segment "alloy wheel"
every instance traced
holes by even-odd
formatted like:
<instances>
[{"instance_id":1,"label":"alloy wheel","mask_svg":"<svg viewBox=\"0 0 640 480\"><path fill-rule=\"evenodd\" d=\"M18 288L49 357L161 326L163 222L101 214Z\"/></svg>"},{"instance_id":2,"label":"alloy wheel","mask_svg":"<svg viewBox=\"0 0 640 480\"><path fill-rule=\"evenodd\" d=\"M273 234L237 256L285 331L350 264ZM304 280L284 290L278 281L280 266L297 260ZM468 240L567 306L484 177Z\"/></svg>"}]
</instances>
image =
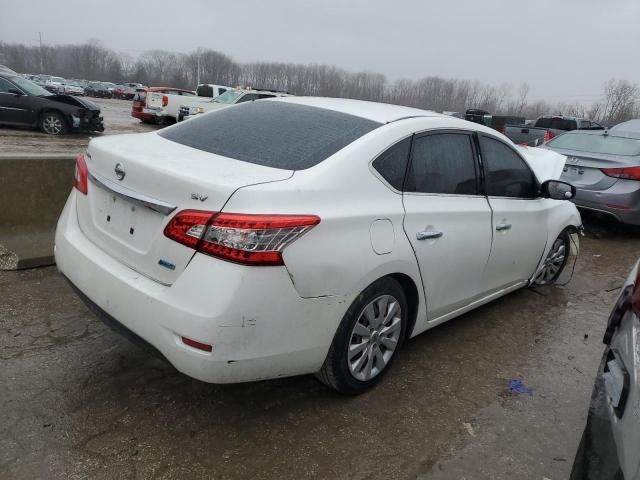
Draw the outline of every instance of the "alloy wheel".
<instances>
[{"instance_id":1,"label":"alloy wheel","mask_svg":"<svg viewBox=\"0 0 640 480\"><path fill-rule=\"evenodd\" d=\"M555 241L545 260L543 267L536 276L534 283L541 285L546 285L551 283L556 280L565 264L567 252L566 251L566 243L563 237L559 237Z\"/></svg>"},{"instance_id":2,"label":"alloy wheel","mask_svg":"<svg viewBox=\"0 0 640 480\"><path fill-rule=\"evenodd\" d=\"M50 116L46 116L43 121L42 125L45 132L49 134L56 135L60 134L63 130L63 125L61 119L56 116L52 115Z\"/></svg>"},{"instance_id":3,"label":"alloy wheel","mask_svg":"<svg viewBox=\"0 0 640 480\"><path fill-rule=\"evenodd\" d=\"M359 316L351 332L348 349L347 360L350 373L356 379L362 381L368 381L380 374L388 364L393 356L400 339L402 328L402 320L400 302L391 295L382 295L369 302Z\"/></svg>"}]
</instances>

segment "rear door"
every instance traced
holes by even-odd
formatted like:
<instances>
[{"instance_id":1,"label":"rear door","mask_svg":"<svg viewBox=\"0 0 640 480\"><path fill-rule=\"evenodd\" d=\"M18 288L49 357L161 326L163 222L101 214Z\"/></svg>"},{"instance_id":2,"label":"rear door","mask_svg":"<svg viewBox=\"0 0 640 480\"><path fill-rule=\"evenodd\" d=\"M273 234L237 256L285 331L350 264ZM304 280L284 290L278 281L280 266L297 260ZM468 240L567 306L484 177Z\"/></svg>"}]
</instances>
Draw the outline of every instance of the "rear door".
<instances>
[{"instance_id":1,"label":"rear door","mask_svg":"<svg viewBox=\"0 0 640 480\"><path fill-rule=\"evenodd\" d=\"M412 245L420 267L426 297L429 320L433 320L463 306L483 294L483 271L489 256L491 244L491 212L487 199L480 193L479 168L471 132L442 130L414 136L410 164L404 186L403 199L405 210L404 229Z\"/></svg>"},{"instance_id":2,"label":"rear door","mask_svg":"<svg viewBox=\"0 0 640 480\"><path fill-rule=\"evenodd\" d=\"M484 280L488 290L496 290L511 286L532 276L541 258L547 239L546 219L548 204L542 198L538 198L538 183L532 171L523 158L510 146L495 138L481 133L478 137L481 148L485 179L485 187L492 213L491 225L493 238L490 257L486 268Z\"/></svg>"}]
</instances>

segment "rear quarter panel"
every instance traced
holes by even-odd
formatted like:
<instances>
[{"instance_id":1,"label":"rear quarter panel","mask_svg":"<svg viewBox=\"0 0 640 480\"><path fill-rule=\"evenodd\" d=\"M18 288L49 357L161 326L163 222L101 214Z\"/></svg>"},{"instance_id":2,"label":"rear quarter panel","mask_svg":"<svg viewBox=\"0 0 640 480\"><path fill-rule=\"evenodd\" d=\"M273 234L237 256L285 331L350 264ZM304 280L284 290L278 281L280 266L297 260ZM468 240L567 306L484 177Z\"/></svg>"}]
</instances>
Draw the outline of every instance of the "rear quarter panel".
<instances>
[{"instance_id":1,"label":"rear quarter panel","mask_svg":"<svg viewBox=\"0 0 640 480\"><path fill-rule=\"evenodd\" d=\"M395 273L405 274L412 279L419 294L419 311L414 332L423 330L426 319L426 310L420 274L413 251L403 229L404 212L401 195L387 186L373 173L369 163L398 140L412 133L410 126L391 124L380 128L351 144L327 160L307 170L296 171L290 180L240 188L229 200L223 211L249 213L315 214L321 218L321 223L286 248L282 254L293 284L301 297L342 296L346 298L345 311L353 299L370 284L383 276ZM390 251L382 254L376 253L372 244L372 224L378 220L390 221L393 230Z\"/></svg>"}]
</instances>

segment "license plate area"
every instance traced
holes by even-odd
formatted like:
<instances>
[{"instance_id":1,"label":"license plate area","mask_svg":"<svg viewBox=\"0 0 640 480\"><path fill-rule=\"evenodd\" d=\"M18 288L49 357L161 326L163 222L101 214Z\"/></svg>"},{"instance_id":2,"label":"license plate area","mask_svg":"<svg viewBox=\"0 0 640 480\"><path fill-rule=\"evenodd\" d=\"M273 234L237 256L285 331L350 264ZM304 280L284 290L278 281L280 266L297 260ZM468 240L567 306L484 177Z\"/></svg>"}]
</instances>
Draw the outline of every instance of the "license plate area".
<instances>
[{"instance_id":1,"label":"license plate area","mask_svg":"<svg viewBox=\"0 0 640 480\"><path fill-rule=\"evenodd\" d=\"M100 188L94 188L92 192L92 197L94 220L96 227L111 238L142 254L148 252L152 245L154 239L162 225L164 215L154 211L140 204L131 201Z\"/></svg>"},{"instance_id":2,"label":"license plate area","mask_svg":"<svg viewBox=\"0 0 640 480\"><path fill-rule=\"evenodd\" d=\"M564 170L565 172L565 176L570 179L577 179L581 178L584 174L584 168L576 166L567 165Z\"/></svg>"}]
</instances>

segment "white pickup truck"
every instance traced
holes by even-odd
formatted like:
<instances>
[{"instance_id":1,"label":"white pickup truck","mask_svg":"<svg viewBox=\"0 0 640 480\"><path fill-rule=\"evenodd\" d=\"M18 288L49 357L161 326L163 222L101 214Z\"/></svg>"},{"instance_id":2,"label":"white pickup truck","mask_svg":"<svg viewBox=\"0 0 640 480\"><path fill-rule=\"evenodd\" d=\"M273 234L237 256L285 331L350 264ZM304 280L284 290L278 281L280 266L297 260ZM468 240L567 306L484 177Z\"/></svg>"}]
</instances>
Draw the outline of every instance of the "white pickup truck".
<instances>
[{"instance_id":1,"label":"white pickup truck","mask_svg":"<svg viewBox=\"0 0 640 480\"><path fill-rule=\"evenodd\" d=\"M175 123L180 106L186 101L184 97L189 97L189 101L194 103L207 102L230 89L230 87L208 84L200 84L195 92L187 90L176 89L170 93L164 92L148 92L145 112L149 113L155 117L156 123Z\"/></svg>"},{"instance_id":2,"label":"white pickup truck","mask_svg":"<svg viewBox=\"0 0 640 480\"><path fill-rule=\"evenodd\" d=\"M224 108L236 104L268 98L287 96L291 94L282 91L261 89L231 89L217 97L203 102L192 99L186 100L180 107L177 118L178 122L185 120L204 113Z\"/></svg>"}]
</instances>

